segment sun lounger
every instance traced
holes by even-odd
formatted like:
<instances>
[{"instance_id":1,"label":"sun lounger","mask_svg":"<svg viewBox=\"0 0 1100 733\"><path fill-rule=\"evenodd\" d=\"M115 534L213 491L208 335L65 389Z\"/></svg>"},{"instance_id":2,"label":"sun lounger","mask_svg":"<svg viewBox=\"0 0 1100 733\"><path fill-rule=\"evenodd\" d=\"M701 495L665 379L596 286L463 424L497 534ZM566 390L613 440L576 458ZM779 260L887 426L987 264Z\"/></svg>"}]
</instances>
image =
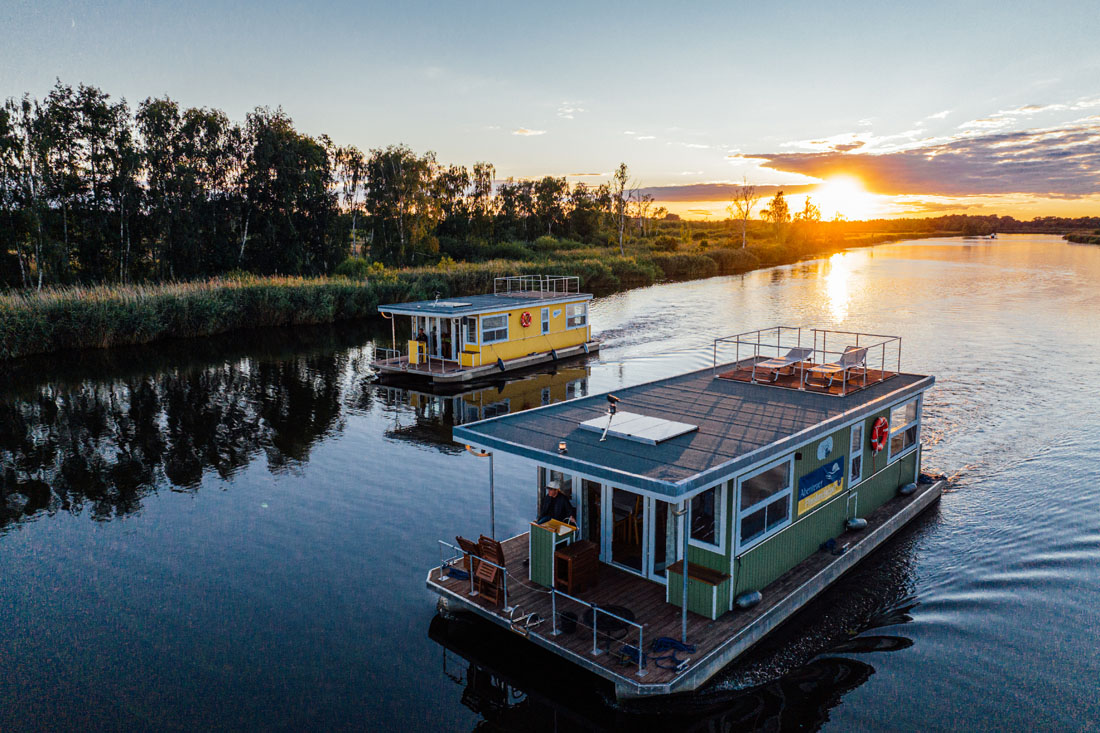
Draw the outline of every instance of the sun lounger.
<instances>
[{"instance_id":1,"label":"sun lounger","mask_svg":"<svg viewBox=\"0 0 1100 733\"><path fill-rule=\"evenodd\" d=\"M852 346L848 346L837 362L819 365L806 370L807 379L822 379L826 388L830 387L838 377L845 384L853 372L861 372L866 379L866 368L865 368L867 349Z\"/></svg>"},{"instance_id":2,"label":"sun lounger","mask_svg":"<svg viewBox=\"0 0 1100 733\"><path fill-rule=\"evenodd\" d=\"M773 382L777 380L782 369L793 366L811 357L814 349L805 347L796 347L789 350L786 355L755 363L753 367L753 381L756 381L758 372L764 373Z\"/></svg>"}]
</instances>

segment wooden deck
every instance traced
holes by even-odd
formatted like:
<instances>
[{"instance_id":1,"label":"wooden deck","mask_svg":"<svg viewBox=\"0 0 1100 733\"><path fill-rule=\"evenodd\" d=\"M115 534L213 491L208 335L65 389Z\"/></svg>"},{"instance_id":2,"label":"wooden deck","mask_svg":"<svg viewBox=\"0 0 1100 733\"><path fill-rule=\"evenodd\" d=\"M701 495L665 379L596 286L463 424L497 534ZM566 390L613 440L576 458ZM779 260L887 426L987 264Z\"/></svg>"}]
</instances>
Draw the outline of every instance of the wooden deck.
<instances>
[{"instance_id":1,"label":"wooden deck","mask_svg":"<svg viewBox=\"0 0 1100 733\"><path fill-rule=\"evenodd\" d=\"M583 622L586 607L557 596L558 627L563 612L571 611L580 619L575 633L553 635L551 595L547 589L530 582L524 561L528 553L528 533L504 541L508 580L507 601L516 616L537 613L543 621L529 631L527 638L614 682L619 696L641 696L695 689L802 606L939 497L944 482L921 486L911 497L896 497L869 516L867 529L838 537L838 544L848 543L848 550L840 557L818 551L762 591L763 601L752 609L731 611L713 621L689 611L687 641L697 647L689 662L682 670L663 669L650 661L641 677L636 665L621 665L619 652L625 644L637 644L637 629L630 627L611 636L597 633L596 644L599 654L593 654L593 630ZM681 608L665 603L665 586L601 563L599 580L591 589L573 595L598 606L619 606L629 609L644 631L643 647L648 654L652 640L665 636L680 640ZM470 581L441 576L439 567L429 572L427 586L448 600L453 610L469 610L510 628L510 615L503 610L504 603L493 605L480 596L470 596ZM603 615L597 625L605 623Z\"/></svg>"},{"instance_id":2,"label":"wooden deck","mask_svg":"<svg viewBox=\"0 0 1100 733\"><path fill-rule=\"evenodd\" d=\"M898 372L894 371L869 368L862 372L851 373L848 377L846 391L843 383L838 377L832 385L828 385L828 378L812 377L807 373L805 384L802 380L802 369L808 370L817 364L810 362L792 365L775 372L757 369L755 383L753 379L753 359L741 361L735 368L717 374L719 378L729 380L797 390L804 386L806 391L835 396L843 396L855 393L864 388L897 376ZM765 361L762 356L758 361Z\"/></svg>"}]
</instances>

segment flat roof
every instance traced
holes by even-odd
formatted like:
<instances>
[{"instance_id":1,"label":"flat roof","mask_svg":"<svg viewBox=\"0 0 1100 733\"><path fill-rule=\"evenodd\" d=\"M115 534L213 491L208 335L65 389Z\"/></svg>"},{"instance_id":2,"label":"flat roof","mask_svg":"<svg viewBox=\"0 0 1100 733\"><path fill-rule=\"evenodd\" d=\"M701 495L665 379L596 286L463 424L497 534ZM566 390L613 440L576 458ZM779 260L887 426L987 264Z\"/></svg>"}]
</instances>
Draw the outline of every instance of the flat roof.
<instances>
[{"instance_id":1,"label":"flat roof","mask_svg":"<svg viewBox=\"0 0 1100 733\"><path fill-rule=\"evenodd\" d=\"M500 295L488 294L404 303L379 305L377 310L399 315L466 316L529 307L533 308L592 299L593 295L585 293L551 295L525 294Z\"/></svg>"},{"instance_id":2,"label":"flat roof","mask_svg":"<svg viewBox=\"0 0 1100 733\"><path fill-rule=\"evenodd\" d=\"M610 436L602 443L599 434L581 427L581 423L607 414L606 392L453 428L454 441L528 458L564 471L579 473L613 484L675 498L691 494L771 456L777 456L831 432L862 415L870 414L931 387L935 379L930 376L903 373L842 397L715 378L712 367L614 391L620 410L699 426L697 430L652 445ZM567 453L558 453L558 443L565 440Z\"/></svg>"}]
</instances>

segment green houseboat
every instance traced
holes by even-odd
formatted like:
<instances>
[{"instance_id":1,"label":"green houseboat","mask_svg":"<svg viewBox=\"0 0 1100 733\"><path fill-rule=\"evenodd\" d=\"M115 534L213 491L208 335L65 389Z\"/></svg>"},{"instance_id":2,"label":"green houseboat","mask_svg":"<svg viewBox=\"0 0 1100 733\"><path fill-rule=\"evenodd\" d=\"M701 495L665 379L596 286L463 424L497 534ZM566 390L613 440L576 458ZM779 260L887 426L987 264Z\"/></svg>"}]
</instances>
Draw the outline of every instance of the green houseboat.
<instances>
[{"instance_id":1,"label":"green houseboat","mask_svg":"<svg viewBox=\"0 0 1100 733\"><path fill-rule=\"evenodd\" d=\"M901 371L900 337L780 326L715 340L711 368L455 427L454 440L489 460L491 497L493 454L508 454L533 463L532 520L528 532L499 541L492 515L490 536L440 541L440 564L428 572L427 583L450 611L469 611L506 627L610 681L621 699L694 690L786 619L939 498L944 483L920 475L922 398L935 378Z\"/></svg>"}]
</instances>

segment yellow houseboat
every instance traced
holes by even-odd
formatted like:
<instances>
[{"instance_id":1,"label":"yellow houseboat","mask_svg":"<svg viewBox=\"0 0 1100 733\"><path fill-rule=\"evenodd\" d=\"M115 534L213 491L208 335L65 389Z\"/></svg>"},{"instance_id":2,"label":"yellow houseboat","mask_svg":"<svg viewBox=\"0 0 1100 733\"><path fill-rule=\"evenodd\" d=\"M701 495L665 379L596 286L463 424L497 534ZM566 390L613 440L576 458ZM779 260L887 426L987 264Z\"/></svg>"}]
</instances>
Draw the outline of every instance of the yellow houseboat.
<instances>
[{"instance_id":1,"label":"yellow houseboat","mask_svg":"<svg viewBox=\"0 0 1100 733\"><path fill-rule=\"evenodd\" d=\"M398 349L394 322L394 349L376 349L374 366L380 373L427 378L435 383L454 383L597 351L600 342L592 337L587 307L593 295L579 292L579 278L551 276L496 277L493 293L444 300L440 299L378 306L380 314L391 320L399 316L411 318L407 349Z\"/></svg>"}]
</instances>

